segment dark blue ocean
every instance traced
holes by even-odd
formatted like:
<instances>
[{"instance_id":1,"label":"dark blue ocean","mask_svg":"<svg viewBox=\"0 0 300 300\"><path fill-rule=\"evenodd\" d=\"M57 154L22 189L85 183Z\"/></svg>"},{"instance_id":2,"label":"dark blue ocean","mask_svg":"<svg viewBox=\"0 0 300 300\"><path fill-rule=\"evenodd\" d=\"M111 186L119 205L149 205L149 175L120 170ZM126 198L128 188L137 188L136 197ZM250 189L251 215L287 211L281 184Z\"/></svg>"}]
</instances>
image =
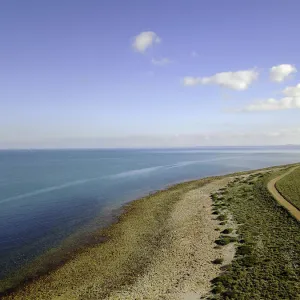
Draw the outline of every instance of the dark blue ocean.
<instances>
[{"instance_id":1,"label":"dark blue ocean","mask_svg":"<svg viewBox=\"0 0 300 300\"><path fill-rule=\"evenodd\" d=\"M153 191L181 181L234 172L296 162L300 162L300 148L245 147L233 148L220 148L141 150L30 150L0 151L0 278L17 269L25 263L30 261L50 248L58 246L67 238L77 232L88 233L106 224L111 220L110 216L123 204Z\"/></svg>"}]
</instances>

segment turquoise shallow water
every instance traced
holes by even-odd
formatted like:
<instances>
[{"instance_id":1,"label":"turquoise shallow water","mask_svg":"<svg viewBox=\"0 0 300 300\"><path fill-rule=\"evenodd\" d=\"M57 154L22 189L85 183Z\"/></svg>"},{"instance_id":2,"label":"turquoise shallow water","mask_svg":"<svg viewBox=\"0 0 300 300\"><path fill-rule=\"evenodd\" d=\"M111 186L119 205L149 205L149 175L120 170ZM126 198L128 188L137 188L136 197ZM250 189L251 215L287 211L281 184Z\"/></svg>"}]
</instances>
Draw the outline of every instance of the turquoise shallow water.
<instances>
[{"instance_id":1,"label":"turquoise shallow water","mask_svg":"<svg viewBox=\"0 0 300 300\"><path fill-rule=\"evenodd\" d=\"M282 164L300 162L300 148L273 148L269 147L235 148L175 149L131 150L36 150L0 151L0 278L4 277L11 271L16 270L48 249L58 245L69 236L79 230L87 233L107 223L112 212L126 202L144 195L154 190L160 189L180 181Z\"/></svg>"}]
</instances>

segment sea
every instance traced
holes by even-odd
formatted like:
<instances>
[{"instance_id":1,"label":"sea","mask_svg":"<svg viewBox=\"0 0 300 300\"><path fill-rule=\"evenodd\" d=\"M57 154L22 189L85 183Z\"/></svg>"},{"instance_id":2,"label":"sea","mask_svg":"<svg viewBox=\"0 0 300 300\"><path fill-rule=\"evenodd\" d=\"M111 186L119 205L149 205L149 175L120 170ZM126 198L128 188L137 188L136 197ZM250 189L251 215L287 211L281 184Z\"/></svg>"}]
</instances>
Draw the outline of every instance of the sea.
<instances>
[{"instance_id":1,"label":"sea","mask_svg":"<svg viewBox=\"0 0 300 300\"><path fill-rule=\"evenodd\" d=\"M179 182L191 180L205 177L278 165L300 162L300 147L292 147L210 147L186 149L105 149L23 150L0 150L0 280L4 279L10 274L16 272L51 249L59 247L72 236L77 236L79 244L85 236L98 229L109 224L120 211L121 207L130 201Z\"/></svg>"}]
</instances>

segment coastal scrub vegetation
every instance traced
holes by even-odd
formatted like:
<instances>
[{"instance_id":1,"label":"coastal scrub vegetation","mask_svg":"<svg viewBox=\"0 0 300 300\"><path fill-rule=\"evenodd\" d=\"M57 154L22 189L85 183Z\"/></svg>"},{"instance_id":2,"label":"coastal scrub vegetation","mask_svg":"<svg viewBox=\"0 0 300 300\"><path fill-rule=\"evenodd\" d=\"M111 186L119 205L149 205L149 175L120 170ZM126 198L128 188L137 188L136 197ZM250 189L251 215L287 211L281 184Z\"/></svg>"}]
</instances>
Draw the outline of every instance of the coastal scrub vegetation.
<instances>
[{"instance_id":1,"label":"coastal scrub vegetation","mask_svg":"<svg viewBox=\"0 0 300 300\"><path fill-rule=\"evenodd\" d=\"M287 210L278 204L269 193L267 189L267 183L271 178L280 175L281 170L250 175L245 178L237 178L229 184L226 190L220 191L221 197L215 194L211 196L216 207L226 203L226 209L234 219L238 226L237 232L238 236L237 251L232 264L224 267L221 275L212 281L212 299L268 299L272 300L295 299L300 299L300 223L289 214ZM229 228L223 230L217 244L226 244L230 240L225 234L233 232ZM291 182L295 182L295 176L299 176L300 170L291 175ZM290 195L294 195L293 191Z\"/></svg>"}]
</instances>

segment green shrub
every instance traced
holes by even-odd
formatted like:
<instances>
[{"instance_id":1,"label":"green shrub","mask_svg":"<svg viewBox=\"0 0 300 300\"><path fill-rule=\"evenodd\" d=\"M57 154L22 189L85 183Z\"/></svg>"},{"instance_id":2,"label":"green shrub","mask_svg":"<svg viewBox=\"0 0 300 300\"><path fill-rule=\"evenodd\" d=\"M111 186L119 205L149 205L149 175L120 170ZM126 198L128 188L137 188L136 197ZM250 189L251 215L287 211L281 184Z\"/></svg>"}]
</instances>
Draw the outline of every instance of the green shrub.
<instances>
[{"instance_id":1,"label":"green shrub","mask_svg":"<svg viewBox=\"0 0 300 300\"><path fill-rule=\"evenodd\" d=\"M223 258L218 258L214 260L213 263L214 264L222 264L224 260Z\"/></svg>"},{"instance_id":2,"label":"green shrub","mask_svg":"<svg viewBox=\"0 0 300 300\"><path fill-rule=\"evenodd\" d=\"M217 220L222 221L223 221L227 220L227 216L225 215L219 215L217 219Z\"/></svg>"},{"instance_id":3,"label":"green shrub","mask_svg":"<svg viewBox=\"0 0 300 300\"><path fill-rule=\"evenodd\" d=\"M237 254L240 255L248 255L252 253L252 248L250 246L246 245L241 245L243 246L238 247Z\"/></svg>"},{"instance_id":4,"label":"green shrub","mask_svg":"<svg viewBox=\"0 0 300 300\"><path fill-rule=\"evenodd\" d=\"M233 229L232 228L228 228L224 230L221 232L224 234L229 234L233 232Z\"/></svg>"},{"instance_id":5,"label":"green shrub","mask_svg":"<svg viewBox=\"0 0 300 300\"><path fill-rule=\"evenodd\" d=\"M257 262L257 258L255 256L251 255L249 256L248 255L244 256L241 260L240 258L240 265L248 267L250 267L256 264Z\"/></svg>"},{"instance_id":6,"label":"green shrub","mask_svg":"<svg viewBox=\"0 0 300 300\"><path fill-rule=\"evenodd\" d=\"M219 294L223 292L224 292L225 289L224 288L222 285L218 285L216 286L212 289L212 293L215 294Z\"/></svg>"},{"instance_id":7,"label":"green shrub","mask_svg":"<svg viewBox=\"0 0 300 300\"><path fill-rule=\"evenodd\" d=\"M236 242L237 240L237 238L236 237L222 236L221 235L220 239L219 239L214 242L218 245L219 245L223 246L233 242Z\"/></svg>"},{"instance_id":8,"label":"green shrub","mask_svg":"<svg viewBox=\"0 0 300 300\"><path fill-rule=\"evenodd\" d=\"M230 239L229 238L227 239L219 239L215 241L216 244L222 246L226 245L230 243Z\"/></svg>"},{"instance_id":9,"label":"green shrub","mask_svg":"<svg viewBox=\"0 0 300 300\"><path fill-rule=\"evenodd\" d=\"M236 237L230 237L230 242L237 242L238 240L238 238Z\"/></svg>"}]
</instances>

